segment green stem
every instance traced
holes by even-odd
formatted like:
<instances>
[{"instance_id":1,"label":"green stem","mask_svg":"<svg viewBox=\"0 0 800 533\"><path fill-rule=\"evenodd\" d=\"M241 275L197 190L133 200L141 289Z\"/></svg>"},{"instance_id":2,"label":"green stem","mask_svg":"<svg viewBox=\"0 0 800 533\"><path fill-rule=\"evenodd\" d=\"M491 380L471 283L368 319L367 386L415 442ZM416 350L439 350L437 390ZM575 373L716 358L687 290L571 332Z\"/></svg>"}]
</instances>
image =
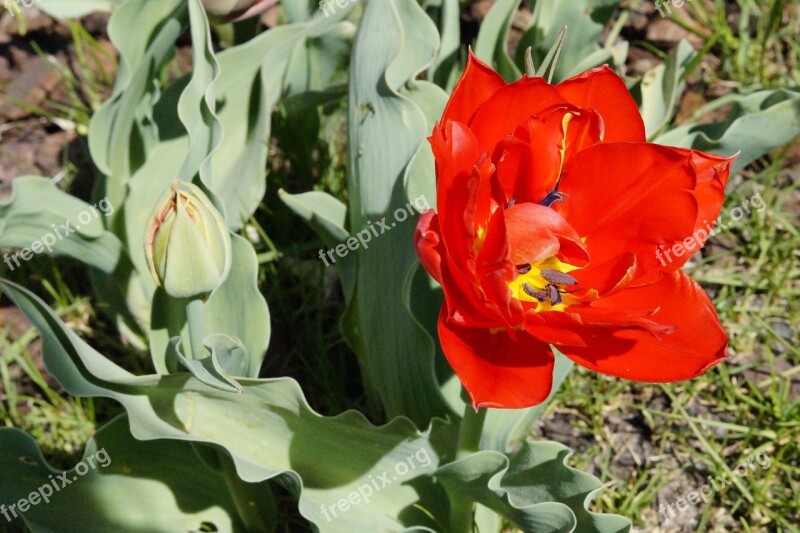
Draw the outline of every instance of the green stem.
<instances>
[{"instance_id":1,"label":"green stem","mask_svg":"<svg viewBox=\"0 0 800 533\"><path fill-rule=\"evenodd\" d=\"M462 459L480 450L480 440L487 412L486 408L479 408L477 411L467 402L461 424L456 453L456 460ZM451 533L472 533L474 522L474 502L462 499L458 500L451 500Z\"/></svg>"},{"instance_id":2,"label":"green stem","mask_svg":"<svg viewBox=\"0 0 800 533\"><path fill-rule=\"evenodd\" d=\"M191 358L195 360L201 359L204 355L205 349L202 342L205 335L204 308L204 302L200 299L194 299L189 302L186 307L186 313L189 331L189 335Z\"/></svg>"}]
</instances>

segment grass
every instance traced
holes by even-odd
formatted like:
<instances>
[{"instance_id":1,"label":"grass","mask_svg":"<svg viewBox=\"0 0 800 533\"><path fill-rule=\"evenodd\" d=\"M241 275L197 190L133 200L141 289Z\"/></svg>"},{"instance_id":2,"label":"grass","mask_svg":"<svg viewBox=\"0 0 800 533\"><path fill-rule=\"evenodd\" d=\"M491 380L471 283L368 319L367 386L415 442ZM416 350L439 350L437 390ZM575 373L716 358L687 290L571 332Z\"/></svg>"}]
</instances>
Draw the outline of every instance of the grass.
<instances>
[{"instance_id":1,"label":"grass","mask_svg":"<svg viewBox=\"0 0 800 533\"><path fill-rule=\"evenodd\" d=\"M786 171L789 150L781 150L754 165L731 183L723 213L760 193L766 207L722 231L686 269L708 290L731 339L730 360L693 381L661 385L637 384L577 369L562 388L536 432L552 433L557 421L569 428L564 441L578 449L572 464L595 473L607 484L596 500L595 509L631 516L639 528L691 531L798 531L800 480L800 338L796 327L800 322L800 182ZM262 265L261 284L269 302L273 321L273 340L263 372L264 376L292 376L299 380L314 408L328 415L355 407L378 421L381 413L366 403L353 354L344 344L336 326L343 309L337 282L316 257L321 244L275 197L279 187L295 192L316 188L344 196L341 146L301 146L290 142L274 149L268 197L248 226ZM693 2L673 13L672 20L703 38L704 50L721 60L715 69L698 63L695 75L705 87L724 80L742 86L800 86L800 48L792 46L800 29L800 19L785 15L800 10L800 0ZM0 421L31 433L57 465L74 461L97 426L120 411L114 403L69 397L46 380L35 357L34 332L13 335L8 329L0 339ZM122 355L120 364L145 374L147 356L121 344L93 308L82 271L70 262L39 258L10 276L43 296L62 319L95 344ZM84 127L112 81L105 72L97 43L76 24L71 35L81 52L80 73L64 73L69 100L35 112ZM710 505L693 505L670 522L661 520L658 506L672 504L708 483L709 477L736 481L710 497ZM282 108L275 116L275 133L285 139L294 127L290 108ZM340 131L341 113L335 109L318 124L302 124L303 128ZM769 457L769 467L753 469L741 478L731 472L752 457ZM285 493L281 498L287 530L303 525Z\"/></svg>"}]
</instances>

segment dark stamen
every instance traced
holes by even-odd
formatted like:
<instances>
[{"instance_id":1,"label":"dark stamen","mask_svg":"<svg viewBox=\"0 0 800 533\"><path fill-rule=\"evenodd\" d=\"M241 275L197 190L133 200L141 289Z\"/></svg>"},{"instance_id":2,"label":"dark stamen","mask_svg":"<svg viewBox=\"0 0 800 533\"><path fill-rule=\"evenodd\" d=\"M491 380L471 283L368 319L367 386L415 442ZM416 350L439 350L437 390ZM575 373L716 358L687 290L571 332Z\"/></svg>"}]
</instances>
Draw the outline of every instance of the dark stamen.
<instances>
[{"instance_id":1,"label":"dark stamen","mask_svg":"<svg viewBox=\"0 0 800 533\"><path fill-rule=\"evenodd\" d=\"M506 208L509 208L515 205L516 200L515 197L512 197L508 202Z\"/></svg>"},{"instance_id":2,"label":"dark stamen","mask_svg":"<svg viewBox=\"0 0 800 533\"><path fill-rule=\"evenodd\" d=\"M553 285L547 285L546 288L548 291L548 296L550 301L552 305L557 305L563 302L560 294L557 288Z\"/></svg>"},{"instance_id":3,"label":"dark stamen","mask_svg":"<svg viewBox=\"0 0 800 533\"><path fill-rule=\"evenodd\" d=\"M562 194L554 191L549 193L541 203L542 206L549 207L557 201L564 202L564 198Z\"/></svg>"},{"instance_id":4,"label":"dark stamen","mask_svg":"<svg viewBox=\"0 0 800 533\"><path fill-rule=\"evenodd\" d=\"M530 264L525 264L523 265L517 265L516 267L520 275L521 274L525 274L529 272L530 272L531 268L532 268Z\"/></svg>"},{"instance_id":5,"label":"dark stamen","mask_svg":"<svg viewBox=\"0 0 800 533\"><path fill-rule=\"evenodd\" d=\"M534 298L542 302L547 301L550 295L548 291L542 290L538 290L533 287L527 283L523 283L522 287L525 293Z\"/></svg>"},{"instance_id":6,"label":"dark stamen","mask_svg":"<svg viewBox=\"0 0 800 533\"><path fill-rule=\"evenodd\" d=\"M579 282L576 279L568 274L556 270L550 269L542 269L541 276L546 280L553 284L558 285L575 285Z\"/></svg>"}]
</instances>

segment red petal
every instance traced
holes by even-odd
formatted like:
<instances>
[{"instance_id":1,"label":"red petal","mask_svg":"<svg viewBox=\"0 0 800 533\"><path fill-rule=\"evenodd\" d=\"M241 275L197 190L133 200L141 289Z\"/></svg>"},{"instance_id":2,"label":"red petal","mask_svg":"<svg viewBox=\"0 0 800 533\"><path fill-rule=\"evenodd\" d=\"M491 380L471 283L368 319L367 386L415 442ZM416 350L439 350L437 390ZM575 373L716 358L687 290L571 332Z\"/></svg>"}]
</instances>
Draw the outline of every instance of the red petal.
<instances>
[{"instance_id":1,"label":"red petal","mask_svg":"<svg viewBox=\"0 0 800 533\"><path fill-rule=\"evenodd\" d=\"M581 241L580 237L564 218L551 208L532 203L515 204L504 211L511 260L516 266L535 262L556 255L564 261L577 266L586 265L589 257Z\"/></svg>"},{"instance_id":2,"label":"red petal","mask_svg":"<svg viewBox=\"0 0 800 533\"><path fill-rule=\"evenodd\" d=\"M494 94L507 85L502 77L481 61L470 50L466 68L455 88L444 111L441 121L442 125L451 120L468 124L478 108Z\"/></svg>"},{"instance_id":3,"label":"red petal","mask_svg":"<svg viewBox=\"0 0 800 533\"><path fill-rule=\"evenodd\" d=\"M524 408L539 404L547 398L552 387L552 377L554 357L548 345L539 341L525 331L515 332L514 339L504 329L492 334L489 329L464 327L447 320L448 313L445 304L442 308L439 321L439 335L444 353L470 396L475 407L512 408Z\"/></svg>"},{"instance_id":4,"label":"red petal","mask_svg":"<svg viewBox=\"0 0 800 533\"><path fill-rule=\"evenodd\" d=\"M431 209L422 213L419 219L414 236L414 240L416 251L422 265L431 276L438 282L442 283L442 273L441 268L442 256L446 253L443 246L440 235L438 215Z\"/></svg>"},{"instance_id":5,"label":"red petal","mask_svg":"<svg viewBox=\"0 0 800 533\"><path fill-rule=\"evenodd\" d=\"M479 252L476 263L476 268L482 290L490 300L496 303L507 327L511 327L522 321L522 307L520 302L512 298L508 283L516 277L517 269L510 256L503 209L497 209L494 214L487 228L486 237Z\"/></svg>"},{"instance_id":6,"label":"red petal","mask_svg":"<svg viewBox=\"0 0 800 533\"><path fill-rule=\"evenodd\" d=\"M463 124L456 122L449 122L442 127L436 127L430 139L436 162L437 186L437 211L441 220L442 238L448 251L456 257L460 265L466 266L476 236L475 217L477 191L479 184L479 178L473 175L475 166L482 153L471 131Z\"/></svg>"},{"instance_id":7,"label":"red petal","mask_svg":"<svg viewBox=\"0 0 800 533\"><path fill-rule=\"evenodd\" d=\"M728 340L711 302L701 287L682 271L663 275L659 281L649 285L620 291L593 304L593 309L609 311L609 316L629 314L633 322L646 315L648 320L661 325L661 332L654 334L641 327L623 328L586 324L574 327L588 345L584 348L569 346L559 346L560 350L578 364L599 372L637 381L668 382L693 378L703 373L711 366L725 359ZM587 313L586 320L596 320L597 316L590 318Z\"/></svg>"},{"instance_id":8,"label":"red petal","mask_svg":"<svg viewBox=\"0 0 800 533\"><path fill-rule=\"evenodd\" d=\"M586 300L594 300L605 296L628 285L636 276L636 255L630 252L625 252L605 262L592 261L588 267L574 271L570 273L578 282L576 296Z\"/></svg>"},{"instance_id":9,"label":"red petal","mask_svg":"<svg viewBox=\"0 0 800 533\"><path fill-rule=\"evenodd\" d=\"M470 128L474 133L479 145L493 153L498 142L506 136L512 134L518 126L522 124L538 113L554 105L567 103L556 89L541 78L534 78L524 77L519 80L502 88L493 94L477 111L469 124Z\"/></svg>"},{"instance_id":10,"label":"red petal","mask_svg":"<svg viewBox=\"0 0 800 533\"><path fill-rule=\"evenodd\" d=\"M604 142L642 142L646 141L644 124L637 106L621 78L607 65L603 65L580 74L557 85L556 89L568 102L578 107L596 110L602 117L605 124Z\"/></svg>"},{"instance_id":11,"label":"red petal","mask_svg":"<svg viewBox=\"0 0 800 533\"><path fill-rule=\"evenodd\" d=\"M540 203L556 186L564 164L573 154L599 142L603 122L595 112L582 110L570 105L558 105L541 112L517 127L513 136L508 136L502 139L495 150L495 158L499 178L509 198L513 197L518 202L531 202Z\"/></svg>"},{"instance_id":12,"label":"red petal","mask_svg":"<svg viewBox=\"0 0 800 533\"><path fill-rule=\"evenodd\" d=\"M581 236L585 237L584 243L591 255L593 264L601 264L629 251L635 253L638 276L652 270L676 271L689 256L669 264L655 253L661 246L670 247L692 234L698 211L697 202L693 194L696 178L689 156L676 149L650 144L617 143L596 145L575 155L565 169L559 189L565 196L565 202L553 205Z\"/></svg>"},{"instance_id":13,"label":"red petal","mask_svg":"<svg viewBox=\"0 0 800 533\"><path fill-rule=\"evenodd\" d=\"M718 217L724 201L725 187L730 174L730 169L735 157L726 158L698 151L677 149L674 149L689 154L696 176L696 187L694 192L698 205L698 212L694 229L693 238L701 248L708 238L709 231L716 221Z\"/></svg>"}]
</instances>

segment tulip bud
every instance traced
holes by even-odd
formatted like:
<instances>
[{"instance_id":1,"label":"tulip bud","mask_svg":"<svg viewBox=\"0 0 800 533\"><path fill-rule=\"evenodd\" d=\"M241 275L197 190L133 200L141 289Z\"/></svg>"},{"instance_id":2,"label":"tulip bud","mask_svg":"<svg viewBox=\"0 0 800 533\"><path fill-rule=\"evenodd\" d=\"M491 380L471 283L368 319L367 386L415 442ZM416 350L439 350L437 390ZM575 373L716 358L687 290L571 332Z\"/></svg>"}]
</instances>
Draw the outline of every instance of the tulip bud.
<instances>
[{"instance_id":1,"label":"tulip bud","mask_svg":"<svg viewBox=\"0 0 800 533\"><path fill-rule=\"evenodd\" d=\"M145 239L145 251L149 268L158 285L164 288L169 295L176 298L204 298L226 279L230 271L232 254L230 233L223 217L200 188L188 182L176 181L159 201L149 219Z\"/></svg>"},{"instance_id":2,"label":"tulip bud","mask_svg":"<svg viewBox=\"0 0 800 533\"><path fill-rule=\"evenodd\" d=\"M216 17L227 22L240 20L254 16L263 12L274 4L271 0L201 0L206 10L212 17Z\"/></svg>"}]
</instances>

